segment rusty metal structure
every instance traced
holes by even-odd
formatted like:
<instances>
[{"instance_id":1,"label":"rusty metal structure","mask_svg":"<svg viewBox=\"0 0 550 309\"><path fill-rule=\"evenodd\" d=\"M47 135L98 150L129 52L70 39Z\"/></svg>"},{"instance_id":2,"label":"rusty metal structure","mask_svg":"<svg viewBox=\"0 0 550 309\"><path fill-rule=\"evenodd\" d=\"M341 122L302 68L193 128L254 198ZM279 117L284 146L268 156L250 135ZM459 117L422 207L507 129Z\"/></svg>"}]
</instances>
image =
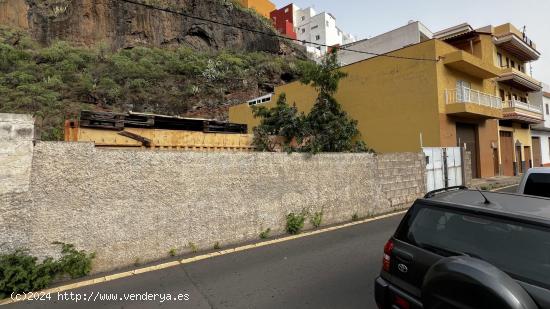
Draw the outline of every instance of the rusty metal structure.
<instances>
[{"instance_id":1,"label":"rusty metal structure","mask_svg":"<svg viewBox=\"0 0 550 309\"><path fill-rule=\"evenodd\" d=\"M254 136L247 134L247 125L231 123L208 119L190 118L130 112L126 113L117 113L82 111L78 120L66 120L65 125L65 142L93 142L97 147L151 149L219 151L253 151L252 141Z\"/></svg>"}]
</instances>

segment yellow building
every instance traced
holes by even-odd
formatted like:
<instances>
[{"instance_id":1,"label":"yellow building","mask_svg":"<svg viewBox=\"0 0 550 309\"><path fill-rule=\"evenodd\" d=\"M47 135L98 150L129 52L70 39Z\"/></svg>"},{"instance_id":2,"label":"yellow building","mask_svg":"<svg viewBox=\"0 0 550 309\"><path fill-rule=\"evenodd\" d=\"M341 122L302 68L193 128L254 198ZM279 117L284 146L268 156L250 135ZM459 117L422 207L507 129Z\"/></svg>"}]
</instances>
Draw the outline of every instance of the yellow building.
<instances>
[{"instance_id":1,"label":"yellow building","mask_svg":"<svg viewBox=\"0 0 550 309\"><path fill-rule=\"evenodd\" d=\"M392 57L378 56L343 67L348 77L342 80L335 97L352 118L357 120L362 139L372 148L379 152L421 151L421 147L452 147L465 145L472 153L472 177L488 177L500 174L499 147L499 121L508 113L499 94L499 86L506 71L496 66L498 48L494 41L496 37L492 31L472 30L467 24L436 33L438 38L429 40L388 53ZM308 112L314 104L316 93L314 89L297 82L277 87L271 101L262 104L268 107L273 106L281 93L286 93L288 102L296 105L300 111ZM232 122L248 124L249 131L260 122L253 118L251 106L247 103L230 108L229 117Z\"/></svg>"},{"instance_id":2,"label":"yellow building","mask_svg":"<svg viewBox=\"0 0 550 309\"><path fill-rule=\"evenodd\" d=\"M257 11L258 13L267 18L270 18L270 13L275 10L276 10L276 7L271 1L267 0L237 0L236 2L243 6L247 8L251 8Z\"/></svg>"}]
</instances>

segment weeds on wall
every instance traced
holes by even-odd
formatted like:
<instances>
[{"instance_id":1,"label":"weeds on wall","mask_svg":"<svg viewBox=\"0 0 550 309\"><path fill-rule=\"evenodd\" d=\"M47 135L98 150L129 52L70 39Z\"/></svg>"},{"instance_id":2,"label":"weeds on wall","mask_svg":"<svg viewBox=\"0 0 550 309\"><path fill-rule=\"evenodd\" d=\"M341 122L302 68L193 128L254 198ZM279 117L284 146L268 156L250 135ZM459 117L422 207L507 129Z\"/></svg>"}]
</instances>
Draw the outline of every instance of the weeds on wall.
<instances>
[{"instance_id":1,"label":"weeds on wall","mask_svg":"<svg viewBox=\"0 0 550 309\"><path fill-rule=\"evenodd\" d=\"M286 230L289 234L294 235L299 234L302 229L303 229L307 214L307 212L303 211L300 214L290 213L287 215L286 222Z\"/></svg>"},{"instance_id":2,"label":"weeds on wall","mask_svg":"<svg viewBox=\"0 0 550 309\"><path fill-rule=\"evenodd\" d=\"M317 228L321 226L323 218L323 211L319 211L321 212L315 212L310 219L310 223L314 226L313 227Z\"/></svg>"},{"instance_id":3,"label":"weeds on wall","mask_svg":"<svg viewBox=\"0 0 550 309\"><path fill-rule=\"evenodd\" d=\"M271 229L269 228L261 232L259 236L261 240L262 239L267 239L270 235Z\"/></svg>"},{"instance_id":4,"label":"weeds on wall","mask_svg":"<svg viewBox=\"0 0 550 309\"><path fill-rule=\"evenodd\" d=\"M188 245L191 250L192 253L196 253L198 252L198 248L196 244L192 242L189 242Z\"/></svg>"},{"instance_id":5,"label":"weeds on wall","mask_svg":"<svg viewBox=\"0 0 550 309\"><path fill-rule=\"evenodd\" d=\"M57 260L49 257L41 261L36 257L32 256L25 250L18 250L10 254L6 254L0 255L0 299L8 297L14 292L19 293L29 292L43 289L49 286L54 280L68 276L73 279L88 275L91 270L91 264L95 254L76 250L72 244L55 243L61 245L61 251L62 257Z\"/></svg>"}]
</instances>

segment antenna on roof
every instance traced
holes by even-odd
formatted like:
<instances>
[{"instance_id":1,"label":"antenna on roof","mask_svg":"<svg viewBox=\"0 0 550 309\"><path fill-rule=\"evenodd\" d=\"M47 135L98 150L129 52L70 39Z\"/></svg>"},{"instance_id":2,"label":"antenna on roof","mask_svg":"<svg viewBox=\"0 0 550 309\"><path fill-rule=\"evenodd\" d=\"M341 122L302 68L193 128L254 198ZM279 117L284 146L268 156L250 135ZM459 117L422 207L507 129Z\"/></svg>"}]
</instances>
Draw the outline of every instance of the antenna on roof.
<instances>
[{"instance_id":1,"label":"antenna on roof","mask_svg":"<svg viewBox=\"0 0 550 309\"><path fill-rule=\"evenodd\" d=\"M481 194L484 199L484 205L487 205L492 204L490 200L485 196L481 190L477 189L477 191Z\"/></svg>"}]
</instances>

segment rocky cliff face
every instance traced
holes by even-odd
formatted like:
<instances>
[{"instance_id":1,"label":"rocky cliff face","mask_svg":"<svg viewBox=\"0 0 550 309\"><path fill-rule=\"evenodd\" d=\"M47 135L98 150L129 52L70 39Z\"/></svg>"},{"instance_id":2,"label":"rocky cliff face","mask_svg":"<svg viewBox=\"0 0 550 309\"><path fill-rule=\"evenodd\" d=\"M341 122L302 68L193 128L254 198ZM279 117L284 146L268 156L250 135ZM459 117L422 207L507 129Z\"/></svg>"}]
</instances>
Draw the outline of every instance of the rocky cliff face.
<instances>
[{"instance_id":1,"label":"rocky cliff face","mask_svg":"<svg viewBox=\"0 0 550 309\"><path fill-rule=\"evenodd\" d=\"M245 51L263 51L273 53L291 53L297 50L279 39L251 32L209 23L116 0L0 0L0 23L29 29L33 38L46 45L58 39L89 46L104 42L116 49L144 45L160 47L168 47L183 44L201 50L212 50L231 49ZM231 1L215 0L178 0L162 1L149 1L165 7L176 8L188 14L253 29L274 33L274 30L267 26L259 19L248 12L234 6Z\"/></svg>"},{"instance_id":2,"label":"rocky cliff face","mask_svg":"<svg viewBox=\"0 0 550 309\"><path fill-rule=\"evenodd\" d=\"M6 25L12 27L27 29L28 27L28 15L29 7L24 0L0 0L0 24Z\"/></svg>"}]
</instances>

